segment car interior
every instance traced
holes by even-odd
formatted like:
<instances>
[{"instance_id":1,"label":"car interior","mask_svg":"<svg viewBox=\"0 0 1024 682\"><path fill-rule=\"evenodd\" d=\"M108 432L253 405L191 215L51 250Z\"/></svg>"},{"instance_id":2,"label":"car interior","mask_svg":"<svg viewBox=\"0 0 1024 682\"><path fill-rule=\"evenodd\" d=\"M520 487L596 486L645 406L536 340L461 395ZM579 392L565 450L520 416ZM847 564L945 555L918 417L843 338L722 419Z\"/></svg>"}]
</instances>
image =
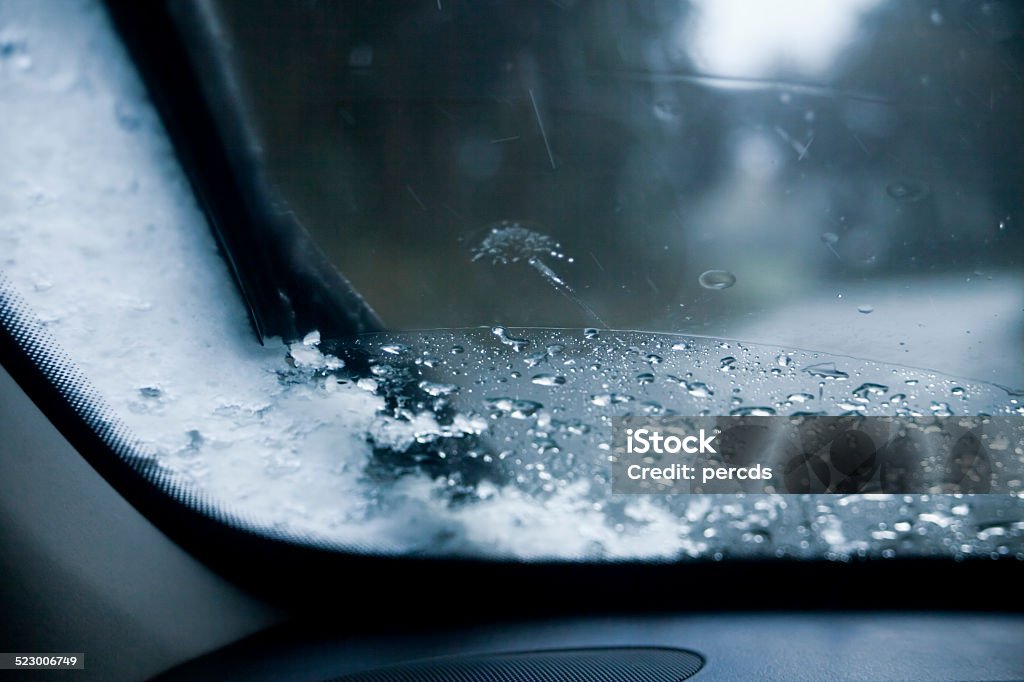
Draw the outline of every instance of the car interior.
<instances>
[{"instance_id":1,"label":"car interior","mask_svg":"<svg viewBox=\"0 0 1024 682\"><path fill-rule=\"evenodd\" d=\"M0 565L0 671L17 679L537 682L727 680L1024 680L1024 230L1024 6L1011 0L530 0L0 0Z\"/></svg>"}]
</instances>

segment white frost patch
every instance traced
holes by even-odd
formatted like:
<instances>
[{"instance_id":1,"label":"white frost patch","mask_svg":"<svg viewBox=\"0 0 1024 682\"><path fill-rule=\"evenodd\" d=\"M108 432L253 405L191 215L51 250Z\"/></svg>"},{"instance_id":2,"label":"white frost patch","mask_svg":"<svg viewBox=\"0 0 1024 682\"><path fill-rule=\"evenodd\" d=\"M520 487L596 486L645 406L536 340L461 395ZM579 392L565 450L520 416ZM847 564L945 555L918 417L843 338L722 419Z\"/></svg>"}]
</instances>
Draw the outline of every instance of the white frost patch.
<instances>
[{"instance_id":1,"label":"white frost patch","mask_svg":"<svg viewBox=\"0 0 1024 682\"><path fill-rule=\"evenodd\" d=\"M319 331L312 331L303 338L301 342L296 342L289 345L289 354L296 367L315 369L335 370L343 368L345 363L340 359L331 355L322 353L319 349L321 338Z\"/></svg>"}]
</instances>

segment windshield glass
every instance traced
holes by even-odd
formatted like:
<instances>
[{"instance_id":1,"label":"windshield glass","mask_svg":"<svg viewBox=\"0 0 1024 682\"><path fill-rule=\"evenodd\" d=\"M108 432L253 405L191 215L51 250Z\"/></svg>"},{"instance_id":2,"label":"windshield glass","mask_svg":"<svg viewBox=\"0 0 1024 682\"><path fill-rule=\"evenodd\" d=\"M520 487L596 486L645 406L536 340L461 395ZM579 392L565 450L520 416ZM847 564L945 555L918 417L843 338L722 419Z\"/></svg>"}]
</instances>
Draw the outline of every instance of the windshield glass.
<instances>
[{"instance_id":1,"label":"windshield glass","mask_svg":"<svg viewBox=\"0 0 1024 682\"><path fill-rule=\"evenodd\" d=\"M590 327L697 333L844 353L1024 386L1020 347L1023 235L1016 222L1021 203L1022 9L1012 2L770 2L752 9L742 2L585 2L293 3L217 1L203 5L240 94L276 182L315 239L393 330L484 325Z\"/></svg>"},{"instance_id":2,"label":"windshield glass","mask_svg":"<svg viewBox=\"0 0 1024 682\"><path fill-rule=\"evenodd\" d=\"M1012 438L986 442L1009 472L1022 461L1021 204L1021 15L1013 3L778 2L762 12L745 3L465 3L445 0L408 5L337 3L203 3L202 12L226 52L270 175L314 239L393 331L352 338L255 339L244 303L141 83L100 6L36 2L0 22L0 102L9 122L0 133L9 160L0 170L0 253L6 300L22 300L33 321L83 372L150 460L192 495L255 528L372 552L572 559L997 557L1024 556L1024 501L1020 477L1004 476L1000 495L969 487L890 491L872 483L847 494L758 494L727 486L702 494L623 494L612 488L615 419L623 417L898 416L939 419L987 415L1015 420Z\"/></svg>"}]
</instances>

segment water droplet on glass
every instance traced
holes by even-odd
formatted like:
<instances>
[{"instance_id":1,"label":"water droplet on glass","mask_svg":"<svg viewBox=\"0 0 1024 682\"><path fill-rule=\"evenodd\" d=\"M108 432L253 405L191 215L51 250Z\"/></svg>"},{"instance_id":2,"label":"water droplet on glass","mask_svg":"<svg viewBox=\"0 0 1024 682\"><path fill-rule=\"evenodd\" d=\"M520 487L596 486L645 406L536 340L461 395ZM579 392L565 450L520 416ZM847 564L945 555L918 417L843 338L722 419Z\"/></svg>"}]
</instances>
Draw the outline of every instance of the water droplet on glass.
<instances>
[{"instance_id":1,"label":"water droplet on glass","mask_svg":"<svg viewBox=\"0 0 1024 682\"><path fill-rule=\"evenodd\" d=\"M533 384L550 387L559 386L566 384L566 378L563 376L543 373L535 375L531 380Z\"/></svg>"},{"instance_id":2,"label":"water droplet on glass","mask_svg":"<svg viewBox=\"0 0 1024 682\"><path fill-rule=\"evenodd\" d=\"M865 314L871 314L874 310L873 306L868 304L862 304L857 307L858 312Z\"/></svg>"},{"instance_id":3,"label":"water droplet on glass","mask_svg":"<svg viewBox=\"0 0 1024 682\"><path fill-rule=\"evenodd\" d=\"M539 454L556 454L560 452L560 447L555 440L548 437L537 439L534 444ZM542 471L538 476L542 479L550 479L551 475L547 472Z\"/></svg>"},{"instance_id":4,"label":"water droplet on glass","mask_svg":"<svg viewBox=\"0 0 1024 682\"><path fill-rule=\"evenodd\" d=\"M803 403L814 399L814 395L809 393L792 393L787 396L786 400L791 403Z\"/></svg>"},{"instance_id":5,"label":"water droplet on glass","mask_svg":"<svg viewBox=\"0 0 1024 682\"><path fill-rule=\"evenodd\" d=\"M539 365L549 358L547 352L537 351L524 356L524 361L528 367L532 368Z\"/></svg>"},{"instance_id":6,"label":"water droplet on glass","mask_svg":"<svg viewBox=\"0 0 1024 682\"><path fill-rule=\"evenodd\" d=\"M421 381L417 386L429 395L435 397L439 397L453 394L459 391L459 386L454 384L430 382L431 381Z\"/></svg>"},{"instance_id":7,"label":"water droplet on glass","mask_svg":"<svg viewBox=\"0 0 1024 682\"><path fill-rule=\"evenodd\" d=\"M505 397L496 397L494 398L487 398L484 400L484 404L487 409L497 412L509 412L512 408L513 399Z\"/></svg>"},{"instance_id":8,"label":"water droplet on glass","mask_svg":"<svg viewBox=\"0 0 1024 682\"><path fill-rule=\"evenodd\" d=\"M524 339L515 338L507 337L501 341L506 345L510 346L515 352L519 352L527 346L529 345L529 341Z\"/></svg>"},{"instance_id":9,"label":"water droplet on glass","mask_svg":"<svg viewBox=\"0 0 1024 682\"><path fill-rule=\"evenodd\" d=\"M665 413L665 408L659 403L655 401L645 401L640 405L643 412L654 415L660 415Z\"/></svg>"},{"instance_id":10,"label":"water droplet on glass","mask_svg":"<svg viewBox=\"0 0 1024 682\"><path fill-rule=\"evenodd\" d=\"M380 347L380 350L384 353L392 355L398 355L408 350L408 347L402 344L385 344Z\"/></svg>"},{"instance_id":11,"label":"water droplet on glass","mask_svg":"<svg viewBox=\"0 0 1024 682\"><path fill-rule=\"evenodd\" d=\"M925 198L929 195L930 191L927 184L922 181L909 179L892 182L886 189L887 194L892 198L899 201L908 202L914 202L919 201Z\"/></svg>"},{"instance_id":12,"label":"water droplet on glass","mask_svg":"<svg viewBox=\"0 0 1024 682\"><path fill-rule=\"evenodd\" d=\"M787 367L792 366L793 362L792 358L786 354L779 354L776 359L776 363L781 367Z\"/></svg>"},{"instance_id":13,"label":"water droplet on glass","mask_svg":"<svg viewBox=\"0 0 1024 682\"><path fill-rule=\"evenodd\" d=\"M647 372L645 373L641 373L636 376L636 380L643 385L649 384L654 382L655 378L654 374Z\"/></svg>"},{"instance_id":14,"label":"water droplet on glass","mask_svg":"<svg viewBox=\"0 0 1024 682\"><path fill-rule=\"evenodd\" d=\"M599 338L600 334L598 329L594 328L585 328L584 331L584 338L589 339L595 339Z\"/></svg>"},{"instance_id":15,"label":"water droplet on glass","mask_svg":"<svg viewBox=\"0 0 1024 682\"><path fill-rule=\"evenodd\" d=\"M831 232L826 232L821 235L822 241L826 244L830 245L834 245L838 243L840 237L836 234Z\"/></svg>"},{"instance_id":16,"label":"water droplet on glass","mask_svg":"<svg viewBox=\"0 0 1024 682\"><path fill-rule=\"evenodd\" d=\"M736 277L731 272L723 270L708 270L701 274L698 279L699 283L703 288L711 290L723 290L732 287L736 282Z\"/></svg>"},{"instance_id":17,"label":"water droplet on glass","mask_svg":"<svg viewBox=\"0 0 1024 682\"><path fill-rule=\"evenodd\" d=\"M603 407L630 402L634 400L633 396L616 393L604 393L604 394L590 395L590 402L597 406Z\"/></svg>"},{"instance_id":18,"label":"water droplet on glass","mask_svg":"<svg viewBox=\"0 0 1024 682\"><path fill-rule=\"evenodd\" d=\"M849 377L848 373L841 370L837 369L835 363L831 362L824 362L805 367L803 371L813 376L818 376L826 378L831 378L839 380L843 380Z\"/></svg>"},{"instance_id":19,"label":"water droplet on glass","mask_svg":"<svg viewBox=\"0 0 1024 682\"><path fill-rule=\"evenodd\" d=\"M386 377L392 375L395 371L393 366L389 364L374 364L370 366L370 372L376 376Z\"/></svg>"},{"instance_id":20,"label":"water droplet on glass","mask_svg":"<svg viewBox=\"0 0 1024 682\"><path fill-rule=\"evenodd\" d=\"M874 383L864 383L852 391L852 394L860 398L868 398L872 396L884 395L889 389L889 387L885 385Z\"/></svg>"},{"instance_id":21,"label":"water droplet on glass","mask_svg":"<svg viewBox=\"0 0 1024 682\"><path fill-rule=\"evenodd\" d=\"M730 416L772 416L776 415L776 410L770 407L758 406L750 406L733 409L729 413Z\"/></svg>"},{"instance_id":22,"label":"water droplet on glass","mask_svg":"<svg viewBox=\"0 0 1024 682\"><path fill-rule=\"evenodd\" d=\"M484 404L490 410L499 414L507 414L513 418L518 419L526 419L531 417L537 413L543 406L541 403L534 401L504 397L493 398L485 399Z\"/></svg>"},{"instance_id":23,"label":"water droplet on glass","mask_svg":"<svg viewBox=\"0 0 1024 682\"><path fill-rule=\"evenodd\" d=\"M503 344L511 347L515 352L519 352L529 345L529 341L525 339L515 338L507 335L505 327L501 326L494 326L491 331L501 342Z\"/></svg>"},{"instance_id":24,"label":"water droplet on glass","mask_svg":"<svg viewBox=\"0 0 1024 682\"><path fill-rule=\"evenodd\" d=\"M537 411L543 407L542 403L528 400L514 400L510 414L513 419L526 419L535 415Z\"/></svg>"},{"instance_id":25,"label":"water droplet on glass","mask_svg":"<svg viewBox=\"0 0 1024 682\"><path fill-rule=\"evenodd\" d=\"M713 390L705 383L697 381L687 382L689 381L681 381L680 384L688 394L695 397L706 398L714 395Z\"/></svg>"}]
</instances>

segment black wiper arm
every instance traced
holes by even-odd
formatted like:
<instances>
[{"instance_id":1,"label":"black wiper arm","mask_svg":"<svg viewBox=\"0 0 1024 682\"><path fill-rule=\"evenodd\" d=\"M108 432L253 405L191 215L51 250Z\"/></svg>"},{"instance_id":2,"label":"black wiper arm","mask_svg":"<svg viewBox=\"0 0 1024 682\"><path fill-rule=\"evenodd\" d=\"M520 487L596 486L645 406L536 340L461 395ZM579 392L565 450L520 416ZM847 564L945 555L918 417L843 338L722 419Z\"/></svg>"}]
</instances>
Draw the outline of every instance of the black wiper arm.
<instances>
[{"instance_id":1,"label":"black wiper arm","mask_svg":"<svg viewBox=\"0 0 1024 682\"><path fill-rule=\"evenodd\" d=\"M145 81L250 310L259 340L276 335L290 342L315 329L326 337L341 337L384 328L376 313L322 252L270 182L251 118L241 99L213 10L206 3L153 0L107 0L108 8Z\"/></svg>"}]
</instances>

